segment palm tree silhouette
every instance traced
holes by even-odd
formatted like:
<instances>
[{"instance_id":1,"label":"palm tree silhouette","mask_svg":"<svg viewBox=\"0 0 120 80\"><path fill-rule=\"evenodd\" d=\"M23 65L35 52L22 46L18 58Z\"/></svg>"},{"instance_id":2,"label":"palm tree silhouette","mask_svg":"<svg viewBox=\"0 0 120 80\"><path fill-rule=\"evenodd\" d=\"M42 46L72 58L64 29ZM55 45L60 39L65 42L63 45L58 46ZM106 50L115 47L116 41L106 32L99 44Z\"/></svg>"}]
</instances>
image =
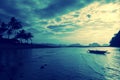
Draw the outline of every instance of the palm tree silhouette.
<instances>
[{"instance_id":1,"label":"palm tree silhouette","mask_svg":"<svg viewBox=\"0 0 120 80\"><path fill-rule=\"evenodd\" d=\"M23 40L26 33L25 30L20 30L15 37L15 38L19 39L22 44L23 42Z\"/></svg>"},{"instance_id":2,"label":"palm tree silhouette","mask_svg":"<svg viewBox=\"0 0 120 80\"><path fill-rule=\"evenodd\" d=\"M9 37L12 33L17 34L17 30L18 32L20 28L21 30L22 26L21 22L20 22L14 17L12 17L9 22L8 25L8 29L9 29L7 33L8 37L9 39Z\"/></svg>"},{"instance_id":3,"label":"palm tree silhouette","mask_svg":"<svg viewBox=\"0 0 120 80\"><path fill-rule=\"evenodd\" d=\"M14 37L19 39L22 44L24 39L25 42L23 43L28 43L29 39L30 40L32 44L32 37L33 37L32 33L28 32L27 32L24 30L20 30L19 33L17 33L16 37Z\"/></svg>"},{"instance_id":4,"label":"palm tree silhouette","mask_svg":"<svg viewBox=\"0 0 120 80\"><path fill-rule=\"evenodd\" d=\"M12 29L10 29L7 31L8 39L10 39L10 35L12 34Z\"/></svg>"},{"instance_id":5,"label":"palm tree silhouette","mask_svg":"<svg viewBox=\"0 0 120 80\"><path fill-rule=\"evenodd\" d=\"M30 39L31 42L30 42L32 45L32 37L33 37L32 33L29 32L25 34L25 39L27 42L28 44Z\"/></svg>"},{"instance_id":6,"label":"palm tree silhouette","mask_svg":"<svg viewBox=\"0 0 120 80\"><path fill-rule=\"evenodd\" d=\"M10 42L11 44L11 40L14 44L14 42L17 43L24 43L22 42L27 43L28 43L30 39L31 43L32 43L32 37L33 37L32 33L28 32L27 32L24 30L22 25L21 22L20 22L14 17L13 16L7 24L3 22L0 21L0 40L9 40L6 42ZM8 36L8 39L6 39L6 36Z\"/></svg>"}]
</instances>

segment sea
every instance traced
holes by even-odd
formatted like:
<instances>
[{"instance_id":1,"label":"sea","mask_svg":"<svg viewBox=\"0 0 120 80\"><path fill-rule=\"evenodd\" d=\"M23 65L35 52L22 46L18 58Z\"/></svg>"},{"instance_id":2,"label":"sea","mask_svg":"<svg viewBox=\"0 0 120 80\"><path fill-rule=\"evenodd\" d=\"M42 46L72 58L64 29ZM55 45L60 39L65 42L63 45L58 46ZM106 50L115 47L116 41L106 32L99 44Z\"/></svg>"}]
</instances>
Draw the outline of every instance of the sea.
<instances>
[{"instance_id":1,"label":"sea","mask_svg":"<svg viewBox=\"0 0 120 80\"><path fill-rule=\"evenodd\" d=\"M120 80L120 48L110 47L68 47L64 48L42 48L24 49L0 49L0 80ZM109 52L105 54L93 54L88 52L88 50L106 50Z\"/></svg>"}]
</instances>

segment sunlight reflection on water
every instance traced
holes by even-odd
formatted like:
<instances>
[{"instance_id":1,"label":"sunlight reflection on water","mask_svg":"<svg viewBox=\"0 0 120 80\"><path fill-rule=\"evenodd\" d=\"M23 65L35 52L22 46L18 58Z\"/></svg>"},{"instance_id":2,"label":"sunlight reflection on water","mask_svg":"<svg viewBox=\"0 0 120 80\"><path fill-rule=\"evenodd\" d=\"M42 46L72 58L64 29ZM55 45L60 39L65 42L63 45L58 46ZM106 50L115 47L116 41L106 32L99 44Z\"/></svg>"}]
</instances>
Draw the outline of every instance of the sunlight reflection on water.
<instances>
[{"instance_id":1,"label":"sunlight reflection on water","mask_svg":"<svg viewBox=\"0 0 120 80\"><path fill-rule=\"evenodd\" d=\"M107 54L107 57L108 61L107 59L108 66L106 68L106 79L109 80L120 80L120 75L119 77L120 71L120 61L119 63L120 59L120 50L119 52L120 49L118 48L109 48L110 54Z\"/></svg>"}]
</instances>

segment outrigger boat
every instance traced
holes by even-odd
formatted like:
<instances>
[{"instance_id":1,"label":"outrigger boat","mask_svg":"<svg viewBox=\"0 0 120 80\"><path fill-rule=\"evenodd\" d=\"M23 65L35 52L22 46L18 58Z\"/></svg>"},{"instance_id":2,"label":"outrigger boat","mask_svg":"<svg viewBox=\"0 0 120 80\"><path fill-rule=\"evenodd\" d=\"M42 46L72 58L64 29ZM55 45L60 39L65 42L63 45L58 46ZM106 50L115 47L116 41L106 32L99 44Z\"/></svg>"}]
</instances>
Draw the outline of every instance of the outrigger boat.
<instances>
[{"instance_id":1,"label":"outrigger boat","mask_svg":"<svg viewBox=\"0 0 120 80\"><path fill-rule=\"evenodd\" d=\"M103 54L107 53L107 50L102 51L104 50L88 50L89 53L101 54Z\"/></svg>"}]
</instances>

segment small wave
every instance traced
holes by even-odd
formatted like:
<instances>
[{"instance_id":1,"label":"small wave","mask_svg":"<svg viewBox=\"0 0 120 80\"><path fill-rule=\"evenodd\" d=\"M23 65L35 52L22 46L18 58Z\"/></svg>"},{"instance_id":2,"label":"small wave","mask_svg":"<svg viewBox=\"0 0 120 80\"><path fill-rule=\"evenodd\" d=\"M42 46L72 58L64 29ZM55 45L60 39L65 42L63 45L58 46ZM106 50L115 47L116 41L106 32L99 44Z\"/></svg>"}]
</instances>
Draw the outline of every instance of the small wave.
<instances>
[{"instance_id":1,"label":"small wave","mask_svg":"<svg viewBox=\"0 0 120 80\"><path fill-rule=\"evenodd\" d=\"M120 73L120 70L114 68L108 67L106 67L107 69L118 72Z\"/></svg>"}]
</instances>

